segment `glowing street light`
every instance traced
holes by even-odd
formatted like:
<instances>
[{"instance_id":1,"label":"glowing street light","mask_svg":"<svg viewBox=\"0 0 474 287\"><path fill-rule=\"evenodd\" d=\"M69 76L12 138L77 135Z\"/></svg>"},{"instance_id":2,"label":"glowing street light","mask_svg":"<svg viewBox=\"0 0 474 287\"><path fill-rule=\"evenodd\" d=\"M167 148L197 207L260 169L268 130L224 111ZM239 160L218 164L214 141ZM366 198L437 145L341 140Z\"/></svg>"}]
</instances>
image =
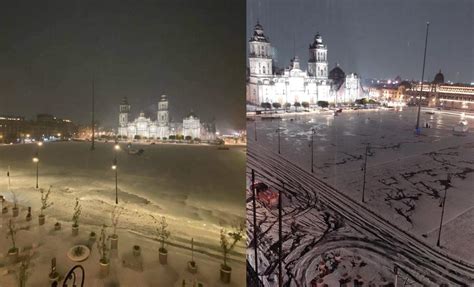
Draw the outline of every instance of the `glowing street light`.
<instances>
[{"instance_id":1,"label":"glowing street light","mask_svg":"<svg viewBox=\"0 0 474 287\"><path fill-rule=\"evenodd\" d=\"M38 183L39 167L39 160L38 151L33 158L33 161L36 165L36 188L37 190L39 186Z\"/></svg>"},{"instance_id":2,"label":"glowing street light","mask_svg":"<svg viewBox=\"0 0 474 287\"><path fill-rule=\"evenodd\" d=\"M118 170L117 172L118 167L117 153L120 149L120 146L117 142L114 146L114 158L112 166L112 168L115 172L115 184L116 200L116 204L118 204Z\"/></svg>"}]
</instances>

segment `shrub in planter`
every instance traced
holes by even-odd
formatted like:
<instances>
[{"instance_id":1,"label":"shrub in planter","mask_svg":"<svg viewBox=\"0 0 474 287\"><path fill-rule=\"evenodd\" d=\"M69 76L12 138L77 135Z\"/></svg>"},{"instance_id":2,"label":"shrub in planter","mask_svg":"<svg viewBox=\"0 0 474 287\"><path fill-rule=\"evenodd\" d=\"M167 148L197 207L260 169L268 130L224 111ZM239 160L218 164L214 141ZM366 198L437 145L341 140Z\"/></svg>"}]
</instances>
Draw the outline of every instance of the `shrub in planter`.
<instances>
[{"instance_id":1,"label":"shrub in planter","mask_svg":"<svg viewBox=\"0 0 474 287\"><path fill-rule=\"evenodd\" d=\"M220 278L222 282L226 283L230 283L231 278L231 274L232 268L227 265L227 257L230 251L232 251L237 243L243 239L244 233L244 223L242 223L237 227L233 231L229 232L224 228L221 229L220 238L221 247L223 252L224 261L221 266L220 273Z\"/></svg>"},{"instance_id":2,"label":"shrub in planter","mask_svg":"<svg viewBox=\"0 0 474 287\"><path fill-rule=\"evenodd\" d=\"M0 198L0 199L2 207L2 214L4 214L8 212L8 207L4 206L5 204L5 199L2 195Z\"/></svg>"},{"instance_id":3,"label":"shrub in planter","mask_svg":"<svg viewBox=\"0 0 474 287\"><path fill-rule=\"evenodd\" d=\"M192 237L191 242L191 254L192 256L191 261L188 261L188 271L194 274L195 273L197 273L197 265L195 261L194 260L194 241Z\"/></svg>"},{"instance_id":4,"label":"shrub in planter","mask_svg":"<svg viewBox=\"0 0 474 287\"><path fill-rule=\"evenodd\" d=\"M59 278L59 274L56 270L56 259L54 256L51 261L51 269L49 274L49 278L50 282L58 282Z\"/></svg>"},{"instance_id":5,"label":"shrub in planter","mask_svg":"<svg viewBox=\"0 0 474 287\"><path fill-rule=\"evenodd\" d=\"M44 210L45 210L50 207L54 203L49 201L49 194L50 196L52 186L50 186L50 188L45 193L45 190L41 188L40 190L41 196L41 206L39 218L39 225L43 225L45 222L45 215L43 214Z\"/></svg>"},{"instance_id":6,"label":"shrub in planter","mask_svg":"<svg viewBox=\"0 0 474 287\"><path fill-rule=\"evenodd\" d=\"M29 275L28 269L29 267L29 257L26 258L26 259L22 261L19 267L17 272L17 276L18 286L20 287L24 287L28 286L26 285Z\"/></svg>"},{"instance_id":7,"label":"shrub in planter","mask_svg":"<svg viewBox=\"0 0 474 287\"><path fill-rule=\"evenodd\" d=\"M15 192L11 191L12 195L13 205L12 211L12 215L13 217L17 217L19 214L19 209L17 205L18 202L17 197Z\"/></svg>"},{"instance_id":8,"label":"shrub in planter","mask_svg":"<svg viewBox=\"0 0 474 287\"><path fill-rule=\"evenodd\" d=\"M116 230L119 220L119 218L123 210L121 207L115 206L113 211L111 215L111 219L113 228L113 233L110 237L111 241L111 249L113 250L117 250L118 248L118 235L116 234Z\"/></svg>"},{"instance_id":9,"label":"shrub in planter","mask_svg":"<svg viewBox=\"0 0 474 287\"><path fill-rule=\"evenodd\" d=\"M141 247L138 245L134 245L133 248L133 255L137 257L141 255Z\"/></svg>"},{"instance_id":10,"label":"shrub in planter","mask_svg":"<svg viewBox=\"0 0 474 287\"><path fill-rule=\"evenodd\" d=\"M164 216L162 216L160 221L158 222L156 218L151 215L150 215L153 219L155 224L157 225L156 230L156 236L157 240L161 243L159 250L159 262L164 265L167 264L167 256L168 252L166 248L165 247L165 243L168 238L169 238L170 234L171 233L167 230L168 226L168 225Z\"/></svg>"},{"instance_id":11,"label":"shrub in planter","mask_svg":"<svg viewBox=\"0 0 474 287\"><path fill-rule=\"evenodd\" d=\"M16 242L15 238L16 234L17 231L15 226L11 219L10 219L8 223L8 229L7 238L10 238L11 240L11 246L12 246L8 251L8 255L10 263L16 263L18 258L18 249L16 246Z\"/></svg>"},{"instance_id":12,"label":"shrub in planter","mask_svg":"<svg viewBox=\"0 0 474 287\"><path fill-rule=\"evenodd\" d=\"M55 231L56 230L60 230L61 228L61 223L60 222L56 222L54 226Z\"/></svg>"},{"instance_id":13,"label":"shrub in planter","mask_svg":"<svg viewBox=\"0 0 474 287\"><path fill-rule=\"evenodd\" d=\"M79 223L78 225L79 220L82 210L82 208L79 202L79 200L80 199L76 198L76 202L74 208L74 210L72 218L73 223L72 228L72 234L73 236L77 236L79 231Z\"/></svg>"},{"instance_id":14,"label":"shrub in planter","mask_svg":"<svg viewBox=\"0 0 474 287\"><path fill-rule=\"evenodd\" d=\"M31 211L31 207L28 207L28 212L26 216L26 221L31 221L32 216Z\"/></svg>"},{"instance_id":15,"label":"shrub in planter","mask_svg":"<svg viewBox=\"0 0 474 287\"><path fill-rule=\"evenodd\" d=\"M105 277L108 275L109 271L109 261L110 263L109 254L108 241L110 237L107 236L106 230L106 226L105 223L102 227L100 236L98 241L97 242L97 248L100 255L99 263L100 267L100 273L101 277Z\"/></svg>"}]
</instances>

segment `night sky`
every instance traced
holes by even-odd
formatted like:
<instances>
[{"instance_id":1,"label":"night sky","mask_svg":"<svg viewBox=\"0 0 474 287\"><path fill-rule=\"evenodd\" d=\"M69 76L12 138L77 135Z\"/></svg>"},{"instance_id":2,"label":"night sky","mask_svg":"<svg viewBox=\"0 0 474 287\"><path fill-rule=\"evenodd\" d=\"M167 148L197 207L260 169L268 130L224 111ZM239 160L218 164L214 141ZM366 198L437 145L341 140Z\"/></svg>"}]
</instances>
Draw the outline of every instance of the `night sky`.
<instances>
[{"instance_id":1,"label":"night sky","mask_svg":"<svg viewBox=\"0 0 474 287\"><path fill-rule=\"evenodd\" d=\"M404 79L421 79L426 22L430 22L425 79L432 80L440 68L444 74L445 80L468 83L474 82L474 0L468 0L296 0L247 0L247 41L257 20L263 25L265 32L276 49L277 67L286 67L295 53L299 56L303 68L306 69L308 57L308 47L317 31L322 34L323 40L328 47L329 69L333 69L337 62L346 73L356 72L364 78L394 79L398 74Z\"/></svg>"},{"instance_id":2,"label":"night sky","mask_svg":"<svg viewBox=\"0 0 474 287\"><path fill-rule=\"evenodd\" d=\"M118 105L123 97L127 96L131 105L133 118L142 110L155 121L157 102L162 94L168 95L170 102L170 115L173 121L180 121L191 109L203 120L208 121L215 117L217 125L221 130L243 128L245 120L245 47L246 43L245 14L245 0L211 0L105 1L79 0L36 1L37 0L2 1L0 5L0 114L22 115L30 118L39 113L49 113L83 123L88 123L91 113L91 81L95 77L97 119L103 125L116 128L118 124Z\"/></svg>"}]
</instances>

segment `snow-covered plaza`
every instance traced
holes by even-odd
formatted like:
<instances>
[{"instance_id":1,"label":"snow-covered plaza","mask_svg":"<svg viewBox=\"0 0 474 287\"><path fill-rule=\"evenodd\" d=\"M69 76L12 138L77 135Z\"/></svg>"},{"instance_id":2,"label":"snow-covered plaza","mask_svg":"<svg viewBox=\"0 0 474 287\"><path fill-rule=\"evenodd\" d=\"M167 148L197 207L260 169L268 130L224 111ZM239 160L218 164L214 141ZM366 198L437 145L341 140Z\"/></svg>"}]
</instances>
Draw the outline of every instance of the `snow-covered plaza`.
<instances>
[{"instance_id":1,"label":"snow-covered plaza","mask_svg":"<svg viewBox=\"0 0 474 287\"><path fill-rule=\"evenodd\" d=\"M121 211L117 229L119 237L118 251L112 252L109 275L102 279L99 275L99 254L93 245L88 259L81 263L86 269L86 286L149 286L192 286L193 282L199 282L206 286L221 286L219 271L222 260L220 233L222 228L229 230L244 219L243 205L245 201L244 191L245 149L237 147L219 151L216 146L168 144L147 145L135 147L145 149L142 155L127 154L125 142L117 152L112 143L96 143L96 151L90 152L90 143L78 142L44 143L40 148L34 144L0 146L1 195L5 198L8 212L2 215L0 245L0 286L14 286L21 263L10 264L7 253L11 244L11 238L7 238L9 220L12 219L16 226L16 243L21 255L30 257L28 286L47 286L51 257L57 258L57 270L62 277L75 263L66 256L67 250L77 244L87 245L90 232L94 231L99 239L102 224L108 225L108 234L112 233L111 215L115 206L115 173L111 167L116 152L117 166L118 205ZM227 264L233 268L230 286L242 286L245 281L245 242L240 242L230 255ZM154 218L166 217L170 234L166 246L169 251L167 265L158 264L158 250L160 246L155 237L156 224ZM39 189L52 189L48 200L54 204L44 210L47 222L39 227L38 216L41 205L41 193L35 188L36 178L36 165L32 160L37 151L39 160L38 171ZM76 197L82 206L79 235L71 236L72 219ZM128 268L126 262L131 255L134 244L141 247L142 268ZM191 237L194 241L194 260L199 268L195 275L187 271L187 262L191 260ZM15 196L19 210L19 217L12 217L12 209ZM28 206L32 208L32 217L30 221L25 220ZM56 221L62 224L61 230L53 230ZM8 168L10 177L10 192L8 188Z\"/></svg>"},{"instance_id":2,"label":"snow-covered plaza","mask_svg":"<svg viewBox=\"0 0 474 287\"><path fill-rule=\"evenodd\" d=\"M317 286L338 284L343 277L379 285L394 283L394 270L396 265L399 273L398 284L406 282L415 285L447 282L453 284L472 284L474 279L474 249L471 243L474 231L474 134L470 132L462 136L453 134L453 129L462 116L422 111L420 125L431 127L422 129L422 135L415 135L416 108L405 108L401 110L372 110L344 111L337 116L332 113L284 115L278 119L248 121L247 129L249 137L248 168L248 187L250 183L250 167L256 170L256 180L266 183L275 191L283 190L283 268L287 272L283 281ZM257 202L257 219L260 259L259 272L262 280L270 286L276 282L278 250L278 212ZM447 192L440 247L436 247L445 189ZM248 224L253 227L251 194L248 189L247 202ZM365 202L362 204L363 170L367 148ZM314 172L311 176L311 141L314 130ZM248 228L249 244L253 242L252 228ZM253 248L248 249L249 262L253 262ZM450 185L446 185L448 174L451 178Z\"/></svg>"}]
</instances>

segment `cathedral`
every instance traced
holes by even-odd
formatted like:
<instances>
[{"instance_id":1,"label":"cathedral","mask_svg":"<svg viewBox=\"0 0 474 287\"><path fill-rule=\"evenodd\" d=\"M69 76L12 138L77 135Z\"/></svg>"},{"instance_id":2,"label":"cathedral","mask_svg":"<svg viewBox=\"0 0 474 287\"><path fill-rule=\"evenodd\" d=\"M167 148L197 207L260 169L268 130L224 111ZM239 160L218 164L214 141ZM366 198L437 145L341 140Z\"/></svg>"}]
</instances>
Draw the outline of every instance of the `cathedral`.
<instances>
[{"instance_id":1,"label":"cathedral","mask_svg":"<svg viewBox=\"0 0 474 287\"><path fill-rule=\"evenodd\" d=\"M123 99L120 106L118 135L123 138L134 139L168 139L181 136L187 139L215 140L215 128L214 124L207 124L201 123L199 118L192 112L185 117L182 122L171 122L168 109L168 98L163 94L158 103L155 121L146 117L142 111L137 118L133 120L130 119L130 115L131 107L126 98Z\"/></svg>"},{"instance_id":2,"label":"cathedral","mask_svg":"<svg viewBox=\"0 0 474 287\"><path fill-rule=\"evenodd\" d=\"M299 57L295 56L291 61L290 66L282 70L275 71L273 64L272 53L272 48L268 38L265 36L262 25L258 22L254 29L253 35L249 41L249 47L247 91L247 102L252 105L260 105L263 103L278 103L282 105L306 102L313 105L320 101L325 101L332 104L337 103L347 103L355 101L360 95L361 88L359 79L356 74L352 74L342 79L342 84L334 82L328 75L327 47L323 42L321 34L316 34L313 41L309 46L309 57L307 65L308 69L307 71L301 69ZM338 66L334 69L340 69Z\"/></svg>"}]
</instances>

